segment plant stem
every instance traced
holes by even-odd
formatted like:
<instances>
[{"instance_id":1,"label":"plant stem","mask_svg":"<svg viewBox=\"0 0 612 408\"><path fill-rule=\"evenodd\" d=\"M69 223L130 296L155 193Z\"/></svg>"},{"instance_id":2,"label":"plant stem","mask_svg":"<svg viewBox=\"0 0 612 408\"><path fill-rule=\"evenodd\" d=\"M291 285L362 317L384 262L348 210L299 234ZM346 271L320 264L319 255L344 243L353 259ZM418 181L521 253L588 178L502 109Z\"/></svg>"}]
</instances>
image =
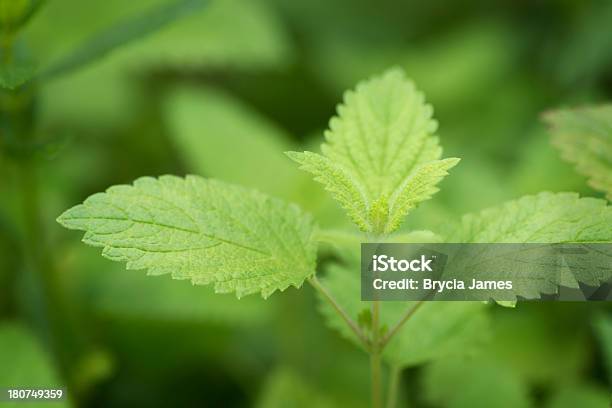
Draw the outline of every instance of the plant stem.
<instances>
[{"instance_id":1,"label":"plant stem","mask_svg":"<svg viewBox=\"0 0 612 408\"><path fill-rule=\"evenodd\" d=\"M309 280L310 284L328 301L333 308L345 322L354 333L365 348L368 350L370 346L369 342L367 338L363 332L356 323L346 312L335 299L329 291L323 286L314 274Z\"/></svg>"},{"instance_id":2,"label":"plant stem","mask_svg":"<svg viewBox=\"0 0 612 408\"><path fill-rule=\"evenodd\" d=\"M39 193L35 167L32 158L26 158L19 161L21 197L23 213L25 224L25 240L24 253L31 269L35 273L42 290L42 302L48 340L61 368L65 370L64 361L61 357L61 337L59 328L61 319L59 315L59 305L61 301L61 291L58 286L56 278L50 266L50 262L46 248L44 234L41 227Z\"/></svg>"},{"instance_id":3,"label":"plant stem","mask_svg":"<svg viewBox=\"0 0 612 408\"><path fill-rule=\"evenodd\" d=\"M371 379L372 408L382 408L381 376L381 350L379 342L380 324L380 305L379 301L373 301L371 306L372 322L372 337L371 341L372 345L370 352Z\"/></svg>"},{"instance_id":4,"label":"plant stem","mask_svg":"<svg viewBox=\"0 0 612 408\"><path fill-rule=\"evenodd\" d=\"M393 365L390 370L389 378L389 382L387 396L387 401L386 408L395 408L397 403L399 382L401 377L401 370L399 366Z\"/></svg>"},{"instance_id":5,"label":"plant stem","mask_svg":"<svg viewBox=\"0 0 612 408\"><path fill-rule=\"evenodd\" d=\"M424 301L419 301L409 308L398 322L384 337L380 342L380 348L383 349L388 343L392 338L410 318L424 303Z\"/></svg>"}]
</instances>

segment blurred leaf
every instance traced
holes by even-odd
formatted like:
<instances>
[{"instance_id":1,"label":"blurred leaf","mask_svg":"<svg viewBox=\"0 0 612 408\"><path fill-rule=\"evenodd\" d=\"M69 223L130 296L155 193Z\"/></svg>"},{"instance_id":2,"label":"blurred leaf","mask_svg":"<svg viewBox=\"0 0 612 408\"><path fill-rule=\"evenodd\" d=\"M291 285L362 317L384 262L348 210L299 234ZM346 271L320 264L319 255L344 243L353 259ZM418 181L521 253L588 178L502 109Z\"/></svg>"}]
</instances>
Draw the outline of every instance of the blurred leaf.
<instances>
[{"instance_id":1,"label":"blurred leaf","mask_svg":"<svg viewBox=\"0 0 612 408\"><path fill-rule=\"evenodd\" d=\"M605 364L608 372L609 384L612 385L612 316L608 315L601 315L596 318L594 325L595 331L598 338L603 355Z\"/></svg>"},{"instance_id":2,"label":"blurred leaf","mask_svg":"<svg viewBox=\"0 0 612 408\"><path fill-rule=\"evenodd\" d=\"M453 111L464 121L467 115L465 104L479 102L482 98L491 99L491 89L498 89L507 79L504 74L512 69L517 51L515 36L502 24L487 22L479 19L476 23L459 25L447 32L438 31L433 35L412 39L406 43L394 45L390 42L384 43L377 41L355 41L353 37L336 40L327 36L315 44L313 68L335 90L340 91L349 87L362 78L366 78L388 67L397 65L403 68L427 95L429 101L436 106L436 110ZM478 120L486 119L478 112ZM401 16L405 19L412 11ZM415 5L406 5L413 10Z\"/></svg>"},{"instance_id":3,"label":"blurred leaf","mask_svg":"<svg viewBox=\"0 0 612 408\"><path fill-rule=\"evenodd\" d=\"M589 198L581 198L575 193L554 193L544 192L533 196L526 196L514 201L510 201L500 206L484 210L477 214L468 214L463 217L461 223L447 238L447 242L515 243L532 242L546 243L561 242L612 242L612 231L609 227L612 222L612 207L608 206L604 200Z\"/></svg>"},{"instance_id":4,"label":"blurred leaf","mask_svg":"<svg viewBox=\"0 0 612 408\"><path fill-rule=\"evenodd\" d=\"M436 196L435 201L417 209L413 215L417 215L416 211L436 205L442 206L450 212L453 219L468 212L477 211L487 206L491 206L512 198L514 196L506 183L507 177L500 169L494 159L475 152L468 147L456 154L462 157L461 165L453 169L452 176L444 183L444 187ZM445 219L435 220L429 220L428 228L436 230L449 222ZM465 193L470 190L470 194Z\"/></svg>"},{"instance_id":5,"label":"blurred leaf","mask_svg":"<svg viewBox=\"0 0 612 408\"><path fill-rule=\"evenodd\" d=\"M37 67L30 61L15 61L11 63L4 63L0 64L0 87L11 90L14 90L28 81L33 77Z\"/></svg>"},{"instance_id":6,"label":"blurred leaf","mask_svg":"<svg viewBox=\"0 0 612 408\"><path fill-rule=\"evenodd\" d=\"M602 106L569 110L560 110L547 113L544 120L551 126L552 142L560 151L563 158L576 165L576 169L579 173L589 177L589 185L595 189L606 193L608 200L612 201L612 105L600 105Z\"/></svg>"},{"instance_id":7,"label":"blurred leaf","mask_svg":"<svg viewBox=\"0 0 612 408\"><path fill-rule=\"evenodd\" d=\"M600 75L608 71L612 62L612 29L610 23L612 16L612 3L605 1L597 1L582 4L582 13L578 12L574 13L575 19L568 25L571 29L570 33L562 43L563 47L559 55L553 63L561 82L567 85L572 85L576 83L592 82Z\"/></svg>"},{"instance_id":8,"label":"blurred leaf","mask_svg":"<svg viewBox=\"0 0 612 408\"><path fill-rule=\"evenodd\" d=\"M191 170L203 175L219 178L259 189L267 193L290 199L296 182L300 181L302 175L282 153L290 148L289 137L281 130L238 100L224 93L208 88L204 88L196 90L184 88L172 94L167 103L165 112L172 136L181 155Z\"/></svg>"},{"instance_id":9,"label":"blurred leaf","mask_svg":"<svg viewBox=\"0 0 612 408\"><path fill-rule=\"evenodd\" d=\"M589 344L588 327L585 318L585 309L571 303L562 304L558 303L541 304L528 302L519 304L515 310L499 307L493 309L491 330L492 341L487 344L485 353L488 359L500 361L509 371L513 371L522 379L537 387L547 387L557 384L561 387L580 378L588 368L592 354Z\"/></svg>"},{"instance_id":10,"label":"blurred leaf","mask_svg":"<svg viewBox=\"0 0 612 408\"><path fill-rule=\"evenodd\" d=\"M428 302L417 311L388 344L384 355L386 359L395 364L402 366L409 366L452 356L469 355L481 348L483 344L489 340L489 323L485 312L487 305L474 302ZM385 316L382 320L390 327L401 319L407 309L411 306L411 302L388 302L381 308Z\"/></svg>"},{"instance_id":11,"label":"blurred leaf","mask_svg":"<svg viewBox=\"0 0 612 408\"><path fill-rule=\"evenodd\" d=\"M438 360L426 366L423 380L425 396L428 402L436 406L448 408L525 408L533 406L529 400L529 388L517 374L493 359L479 357L467 359L453 358Z\"/></svg>"},{"instance_id":12,"label":"blurred leaf","mask_svg":"<svg viewBox=\"0 0 612 408\"><path fill-rule=\"evenodd\" d=\"M612 396L603 389L590 385L573 385L575 386L562 387L557 394L554 395L550 402L546 406L546 408L606 408L610 406Z\"/></svg>"},{"instance_id":13,"label":"blurred leaf","mask_svg":"<svg viewBox=\"0 0 612 408\"><path fill-rule=\"evenodd\" d=\"M137 108L143 104L141 74L161 69L184 71L218 70L225 69L257 70L274 68L285 64L290 57L291 49L289 38L279 18L266 2L254 0L212 0L206 7L166 26L154 33L116 49L106 58L63 77L41 85L41 123L64 121L81 123L88 126L93 122L103 124L109 121L124 121L132 119ZM69 54L81 45L82 38L92 37L111 26L117 21L126 21L151 9L166 4L168 0L139 0L128 2L121 0L93 0L86 3L78 0L66 0L59 2L50 2L27 28L23 35L44 67L58 64L58 56Z\"/></svg>"},{"instance_id":14,"label":"blurred leaf","mask_svg":"<svg viewBox=\"0 0 612 408\"><path fill-rule=\"evenodd\" d=\"M290 152L289 156L300 164L300 168L313 174L343 207L362 231L388 234L399 228L405 216L420 202L430 199L439 189L435 186L448 174L447 170L456 165L459 159L439 160L442 150L434 133L438 125L432 118L432 108L424 103L424 97L404 75L401 70L390 70L382 75L358 84L355 90L345 93L344 104L338 107L338 116L330 120L330 130L326 132L326 143L321 146L323 154Z\"/></svg>"},{"instance_id":15,"label":"blurred leaf","mask_svg":"<svg viewBox=\"0 0 612 408\"><path fill-rule=\"evenodd\" d=\"M287 407L304 408L330 408L337 406L325 397L319 394L295 374L287 369L277 369L268 378L258 402L256 406L260 408L283 408Z\"/></svg>"},{"instance_id":16,"label":"blurred leaf","mask_svg":"<svg viewBox=\"0 0 612 408\"><path fill-rule=\"evenodd\" d=\"M151 279L144 274L127 272L120 265L102 258L94 251L85 250L80 246L70 249L61 259L66 260L61 269L73 272L68 278L81 294L83 301L92 307L96 314L113 317L178 322L210 323L233 326L255 326L268 322L272 314L272 304L253 297L241 299L228 295L215 294L212 288L195 286L185 281L170 282L166 279Z\"/></svg>"},{"instance_id":17,"label":"blurred leaf","mask_svg":"<svg viewBox=\"0 0 612 408\"><path fill-rule=\"evenodd\" d=\"M41 79L48 80L61 75L65 75L103 57L117 48L151 33L174 21L190 14L207 4L210 0L177 0L139 15L129 20L117 24L100 33L88 40L66 57L47 68L41 74Z\"/></svg>"},{"instance_id":18,"label":"blurred leaf","mask_svg":"<svg viewBox=\"0 0 612 408\"><path fill-rule=\"evenodd\" d=\"M216 293L236 292L237 297L258 292L266 298L277 290L283 290L290 286L300 287L304 280L315 273L316 246L312 239L313 221L296 207L249 189L190 175L184 179L172 176L163 176L158 179L144 177L135 181L133 185L112 186L104 193L94 194L82 204L74 207L60 216L57 221L68 228L86 231L84 243L104 248L103 255L111 260L127 262L127 269L147 269L150 275L171 274L174 279L189 279L195 284L205 285L213 282Z\"/></svg>"},{"instance_id":19,"label":"blurred leaf","mask_svg":"<svg viewBox=\"0 0 612 408\"><path fill-rule=\"evenodd\" d=\"M593 194L592 190L586 186L585 177L575 171L571 164L561 159L557 151L551 146L544 130L538 127L518 149L516 156L517 164L513 167L511 177L512 191L508 191L508 186L501 181L496 185L507 194L521 195L536 194L544 188L548 191L556 192L573 191L583 194ZM511 198L507 196L504 200ZM462 165L461 170L466 166ZM537 167L538 171L534 171Z\"/></svg>"},{"instance_id":20,"label":"blurred leaf","mask_svg":"<svg viewBox=\"0 0 612 408\"><path fill-rule=\"evenodd\" d=\"M131 67L148 67L152 65L171 66L181 71L205 68L232 68L254 70L285 66L293 58L290 38L276 12L265 0L211 0L211 4L201 13L196 13L138 43L122 52L121 58L124 64Z\"/></svg>"},{"instance_id":21,"label":"blurred leaf","mask_svg":"<svg viewBox=\"0 0 612 408\"><path fill-rule=\"evenodd\" d=\"M485 312L487 306L481 303L471 302L426 302L396 334L386 347L383 357L394 364L401 366L410 366L456 355L468 354L478 349L488 338L488 322ZM353 260L350 268L336 264L330 266L321 281L344 309L354 320L358 320L364 310L369 310L371 302L360 301L360 285L359 262L358 258ZM414 302L381 302L381 326L393 327ZM346 338L358 343L353 333L325 300L320 299L320 309L330 327L338 331Z\"/></svg>"},{"instance_id":22,"label":"blurred leaf","mask_svg":"<svg viewBox=\"0 0 612 408\"><path fill-rule=\"evenodd\" d=\"M0 29L5 33L9 33L13 34L31 18L42 4L45 3L45 0L0 0Z\"/></svg>"},{"instance_id":23,"label":"blurred leaf","mask_svg":"<svg viewBox=\"0 0 612 408\"><path fill-rule=\"evenodd\" d=\"M65 387L54 368L51 361L33 336L25 329L15 324L7 322L0 324L0 369L0 386L22 388L32 387L39 388L58 388ZM21 402L12 403L2 402L2 407L38 407L41 403ZM69 407L68 399L53 402L53 407Z\"/></svg>"}]
</instances>

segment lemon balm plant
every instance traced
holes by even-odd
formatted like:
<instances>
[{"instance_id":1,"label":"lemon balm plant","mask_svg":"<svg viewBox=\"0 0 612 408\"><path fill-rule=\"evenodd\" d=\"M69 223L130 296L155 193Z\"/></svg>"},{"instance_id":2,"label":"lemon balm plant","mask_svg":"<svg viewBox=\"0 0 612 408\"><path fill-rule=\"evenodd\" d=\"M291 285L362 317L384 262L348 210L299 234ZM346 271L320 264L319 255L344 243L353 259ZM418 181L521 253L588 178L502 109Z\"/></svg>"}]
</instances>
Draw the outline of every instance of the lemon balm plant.
<instances>
[{"instance_id":1,"label":"lemon balm plant","mask_svg":"<svg viewBox=\"0 0 612 408\"><path fill-rule=\"evenodd\" d=\"M57 221L68 228L86 230L84 242L103 248L103 255L113 260L127 262L127 269L147 269L150 275L170 274L176 279L189 279L195 284L213 284L217 293L235 292L238 297L258 292L265 298L290 286L300 287L306 279L326 298L372 356L375 400L379 402L380 358L383 342L379 326L378 306L372 309L372 330L366 335L316 277L317 228L311 217L296 206L245 188L195 176L185 177L163 176L159 178L140 178L130 186L114 186L64 213ZM459 160L455 159L440 160L442 150L439 145L431 107L425 103L423 95L397 69L357 86L357 90L348 92L336 118L332 119L322 154L289 152L289 156L317 177L342 205L361 230L373 236L389 234L397 229L406 214L420 202L430 198L437 190L436 185Z\"/></svg>"},{"instance_id":2,"label":"lemon balm plant","mask_svg":"<svg viewBox=\"0 0 612 408\"><path fill-rule=\"evenodd\" d=\"M360 235L322 230L309 215L296 206L247 188L196 176L143 177L128 185L113 186L103 193L95 194L57 218L64 227L85 231L84 242L102 248L102 255L114 261L125 262L128 269L144 269L151 275L169 275L201 285L211 284L218 293L234 292L238 297L258 293L265 298L291 286L300 288L306 280L316 289L324 303L321 310L329 324L371 355L372 406L382 407L383 361L389 368L387 406L393 406L397 398L398 379L401 368L459 352L474 343L474 333L483 332L484 303L361 302L359 296L359 267L353 256L347 256L345 264L331 265L320 280L317 275L317 253L322 242L351 241L354 249L360 241L447 239L452 242L602 242L612 240L612 212L604 200L581 198L572 193L546 193L525 197L479 214L466 216L443 237L421 232L397 233L404 219L416 206L432 197L438 190L437 185L460 160L455 158L443 159L432 108L402 71L394 69L357 85L356 89L347 92L327 130L321 152L287 152L288 156L324 186L361 231Z\"/></svg>"}]
</instances>

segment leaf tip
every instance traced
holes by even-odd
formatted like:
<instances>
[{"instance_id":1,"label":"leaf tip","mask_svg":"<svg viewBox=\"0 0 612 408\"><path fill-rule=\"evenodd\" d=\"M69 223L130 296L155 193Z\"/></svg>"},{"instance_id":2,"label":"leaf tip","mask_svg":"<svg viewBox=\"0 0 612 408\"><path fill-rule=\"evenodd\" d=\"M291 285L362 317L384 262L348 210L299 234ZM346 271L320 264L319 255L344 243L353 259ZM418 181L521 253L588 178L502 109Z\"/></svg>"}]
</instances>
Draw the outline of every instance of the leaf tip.
<instances>
[{"instance_id":1,"label":"leaf tip","mask_svg":"<svg viewBox=\"0 0 612 408\"><path fill-rule=\"evenodd\" d=\"M80 204L65 211L60 215L56 219L56 223L57 222L64 227L68 229L79 229L77 225L74 222L74 217L75 213L79 213L84 205Z\"/></svg>"},{"instance_id":2,"label":"leaf tip","mask_svg":"<svg viewBox=\"0 0 612 408\"><path fill-rule=\"evenodd\" d=\"M461 158L458 158L455 157L451 158L447 158L442 160L447 164L446 169L449 170L457 165L461 160Z\"/></svg>"}]
</instances>

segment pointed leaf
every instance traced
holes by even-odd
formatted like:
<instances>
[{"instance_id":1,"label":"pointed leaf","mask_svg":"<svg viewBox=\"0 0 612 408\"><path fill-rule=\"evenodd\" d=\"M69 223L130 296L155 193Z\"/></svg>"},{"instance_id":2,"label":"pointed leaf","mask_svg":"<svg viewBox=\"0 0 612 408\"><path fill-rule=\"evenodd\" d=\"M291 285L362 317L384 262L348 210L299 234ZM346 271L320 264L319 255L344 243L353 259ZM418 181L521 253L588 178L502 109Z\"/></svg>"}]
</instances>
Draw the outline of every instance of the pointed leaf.
<instances>
[{"instance_id":1,"label":"pointed leaf","mask_svg":"<svg viewBox=\"0 0 612 408\"><path fill-rule=\"evenodd\" d=\"M103 247L103 255L111 260L127 262L127 269L147 269L150 275L170 274L177 279L189 279L195 284L213 284L218 293L236 292L237 297L260 291L264 299L277 290L284 290L289 286L300 287L304 280L314 273L316 248L312 235L313 224L309 216L303 214L298 208L255 191L196 176L188 176L184 179L172 176L163 176L158 179L147 177L136 180L133 185L113 186L104 193L94 194L83 203L67 211L58 218L58 222L68 228L86 231L83 241L90 245Z\"/></svg>"}]
</instances>

